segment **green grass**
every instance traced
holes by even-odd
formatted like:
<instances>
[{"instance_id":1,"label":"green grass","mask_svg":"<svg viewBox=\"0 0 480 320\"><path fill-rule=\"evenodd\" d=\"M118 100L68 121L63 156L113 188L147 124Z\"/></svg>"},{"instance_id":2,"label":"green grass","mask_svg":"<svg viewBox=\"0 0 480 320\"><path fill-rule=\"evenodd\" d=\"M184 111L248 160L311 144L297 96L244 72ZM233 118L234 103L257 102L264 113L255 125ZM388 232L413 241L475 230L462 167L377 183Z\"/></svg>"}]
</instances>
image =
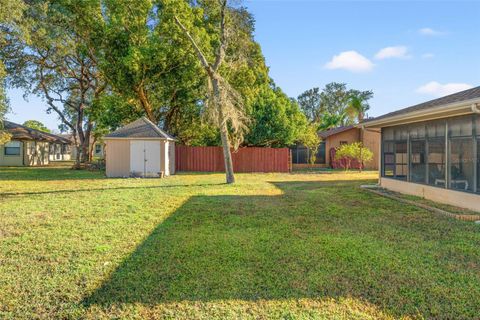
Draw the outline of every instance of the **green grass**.
<instances>
[{"instance_id":1,"label":"green grass","mask_svg":"<svg viewBox=\"0 0 480 320\"><path fill-rule=\"evenodd\" d=\"M437 216L415 207L408 206L361 190L358 185L374 182L376 173L286 174L237 175L238 183L232 186L223 184L224 176L220 174L201 174L179 175L162 180L106 179L98 172L74 171L63 168L2 168L0 175L0 318L97 318L295 319L390 319L395 318L476 319L480 313L480 226Z\"/></svg>"}]
</instances>

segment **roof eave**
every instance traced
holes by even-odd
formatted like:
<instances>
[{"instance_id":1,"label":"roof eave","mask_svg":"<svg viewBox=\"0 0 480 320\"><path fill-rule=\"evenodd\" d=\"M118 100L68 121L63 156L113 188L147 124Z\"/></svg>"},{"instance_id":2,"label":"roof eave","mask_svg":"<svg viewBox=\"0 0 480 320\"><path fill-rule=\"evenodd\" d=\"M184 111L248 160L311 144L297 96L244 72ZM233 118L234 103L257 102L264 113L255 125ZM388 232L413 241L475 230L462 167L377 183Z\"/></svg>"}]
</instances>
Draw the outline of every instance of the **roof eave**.
<instances>
[{"instance_id":1,"label":"roof eave","mask_svg":"<svg viewBox=\"0 0 480 320\"><path fill-rule=\"evenodd\" d=\"M405 114L401 114L376 120L375 119L364 123L359 124L362 128L385 127L428 120L431 120L474 113L472 106L474 106L480 103L480 98L472 99L454 103L442 105L426 110L413 111Z\"/></svg>"}]
</instances>

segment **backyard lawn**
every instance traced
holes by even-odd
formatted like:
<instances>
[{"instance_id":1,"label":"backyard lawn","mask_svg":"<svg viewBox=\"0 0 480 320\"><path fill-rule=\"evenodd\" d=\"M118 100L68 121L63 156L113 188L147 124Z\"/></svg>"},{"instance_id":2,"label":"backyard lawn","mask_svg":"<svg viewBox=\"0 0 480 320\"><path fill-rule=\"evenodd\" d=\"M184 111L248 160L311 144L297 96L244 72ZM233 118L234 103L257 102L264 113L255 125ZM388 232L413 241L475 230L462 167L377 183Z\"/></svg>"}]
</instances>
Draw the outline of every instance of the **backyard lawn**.
<instances>
[{"instance_id":1,"label":"backyard lawn","mask_svg":"<svg viewBox=\"0 0 480 320\"><path fill-rule=\"evenodd\" d=\"M478 318L480 311L480 225L449 219L366 192L358 186L374 181L376 173L271 174L237 175L237 185L225 186L223 174L182 174L161 180L105 179L101 173L69 170L65 168L2 168L0 172L0 318L97 318L296 319L315 319Z\"/></svg>"}]
</instances>

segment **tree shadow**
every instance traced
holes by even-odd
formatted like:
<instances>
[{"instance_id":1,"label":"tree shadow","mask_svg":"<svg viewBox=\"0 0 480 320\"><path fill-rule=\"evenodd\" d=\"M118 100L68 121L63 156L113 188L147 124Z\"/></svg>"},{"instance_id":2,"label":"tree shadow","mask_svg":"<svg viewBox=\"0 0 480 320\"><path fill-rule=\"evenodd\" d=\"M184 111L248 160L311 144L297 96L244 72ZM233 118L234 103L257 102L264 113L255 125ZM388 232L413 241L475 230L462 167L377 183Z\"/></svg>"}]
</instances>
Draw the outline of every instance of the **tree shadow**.
<instances>
[{"instance_id":1,"label":"tree shadow","mask_svg":"<svg viewBox=\"0 0 480 320\"><path fill-rule=\"evenodd\" d=\"M459 286L451 269L462 269L462 274L478 286L479 278L474 276L479 267L475 255L465 255L461 261L444 257L452 248L445 244L445 251L432 245L432 241L441 244L443 237L459 238L468 226L461 224L451 228L452 221L443 218L436 222L428 213L413 207L404 207L402 213L391 212L395 205L391 200L378 198L358 190L358 182L297 182L273 183L284 192L282 196L194 196L154 230L99 288L83 301L85 308L95 305L105 308L120 304L134 304L155 305L161 303L187 301L244 300L248 301L285 299L353 297L373 304L390 314L398 316L411 315L446 318L461 315L473 315L480 310L478 299L465 302L461 298L473 295L478 298L478 291L470 291L474 286ZM471 273L463 272L466 264L473 268ZM441 251L432 253L432 247Z\"/></svg>"},{"instance_id":2,"label":"tree shadow","mask_svg":"<svg viewBox=\"0 0 480 320\"><path fill-rule=\"evenodd\" d=\"M66 167L50 167L52 166L38 167L33 166L31 167L0 167L0 180L24 181L43 181L66 180L93 180L106 179L104 172L98 171L76 170Z\"/></svg>"}]
</instances>

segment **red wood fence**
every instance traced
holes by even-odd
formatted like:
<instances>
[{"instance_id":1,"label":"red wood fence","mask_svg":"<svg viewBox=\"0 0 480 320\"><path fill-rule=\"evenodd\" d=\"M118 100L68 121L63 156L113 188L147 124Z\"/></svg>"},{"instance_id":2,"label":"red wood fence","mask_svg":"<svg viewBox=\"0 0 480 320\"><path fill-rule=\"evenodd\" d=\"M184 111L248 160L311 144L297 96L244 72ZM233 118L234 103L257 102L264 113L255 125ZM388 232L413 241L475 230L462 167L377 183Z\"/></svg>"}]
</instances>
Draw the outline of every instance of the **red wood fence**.
<instances>
[{"instance_id":1,"label":"red wood fence","mask_svg":"<svg viewBox=\"0 0 480 320\"><path fill-rule=\"evenodd\" d=\"M261 148L253 147L251 148L241 148L237 151L232 153L234 171L239 173L260 172L291 172L291 163L290 150L287 148ZM175 148L175 162L177 171L210 172L224 172L225 168L224 164L223 151L221 147L194 147L177 145Z\"/></svg>"}]
</instances>

